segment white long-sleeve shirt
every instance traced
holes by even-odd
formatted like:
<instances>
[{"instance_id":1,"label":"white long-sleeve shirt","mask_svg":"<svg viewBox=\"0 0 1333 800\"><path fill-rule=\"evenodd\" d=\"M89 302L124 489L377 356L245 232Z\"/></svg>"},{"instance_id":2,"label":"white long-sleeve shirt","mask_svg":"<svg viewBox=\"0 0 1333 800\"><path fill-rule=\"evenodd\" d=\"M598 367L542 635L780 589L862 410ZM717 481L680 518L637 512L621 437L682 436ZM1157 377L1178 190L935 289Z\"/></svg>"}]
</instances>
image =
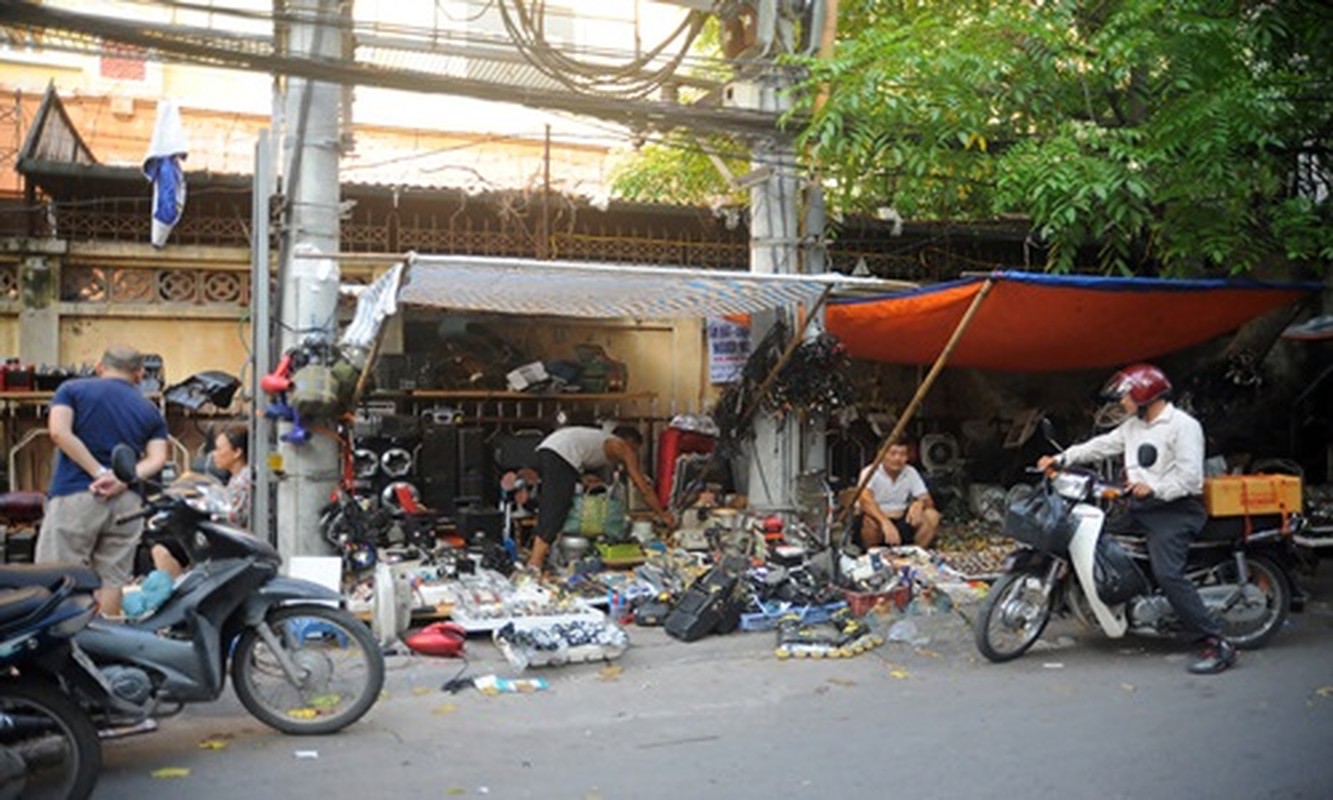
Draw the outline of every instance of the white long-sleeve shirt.
<instances>
[{"instance_id":1,"label":"white long-sleeve shirt","mask_svg":"<svg viewBox=\"0 0 1333 800\"><path fill-rule=\"evenodd\" d=\"M1160 414L1150 423L1133 415L1111 431L1069 448L1059 457L1062 463L1071 464L1086 463L1123 454L1127 480L1131 483L1143 483L1151 488L1156 498L1166 501L1203 493L1204 434L1200 423L1188 414L1168 403ZM1148 447L1155 451L1156 459L1147 459ZM1142 464L1144 460L1152 461L1149 465Z\"/></svg>"}]
</instances>

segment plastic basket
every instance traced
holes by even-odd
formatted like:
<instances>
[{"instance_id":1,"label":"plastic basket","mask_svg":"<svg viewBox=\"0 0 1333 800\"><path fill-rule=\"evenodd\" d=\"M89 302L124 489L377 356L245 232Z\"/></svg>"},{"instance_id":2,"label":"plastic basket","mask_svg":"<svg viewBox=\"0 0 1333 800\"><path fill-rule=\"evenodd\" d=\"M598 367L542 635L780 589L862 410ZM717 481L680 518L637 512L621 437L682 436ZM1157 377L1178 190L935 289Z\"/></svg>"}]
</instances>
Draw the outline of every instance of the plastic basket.
<instances>
[{"instance_id":1,"label":"plastic basket","mask_svg":"<svg viewBox=\"0 0 1333 800\"><path fill-rule=\"evenodd\" d=\"M777 627L780 619L788 614L797 616L803 625L827 622L834 612L846 606L846 602L840 601L817 605L795 605L788 603L771 601L760 605L760 611L742 614L740 628L748 632L772 630Z\"/></svg>"}]
</instances>

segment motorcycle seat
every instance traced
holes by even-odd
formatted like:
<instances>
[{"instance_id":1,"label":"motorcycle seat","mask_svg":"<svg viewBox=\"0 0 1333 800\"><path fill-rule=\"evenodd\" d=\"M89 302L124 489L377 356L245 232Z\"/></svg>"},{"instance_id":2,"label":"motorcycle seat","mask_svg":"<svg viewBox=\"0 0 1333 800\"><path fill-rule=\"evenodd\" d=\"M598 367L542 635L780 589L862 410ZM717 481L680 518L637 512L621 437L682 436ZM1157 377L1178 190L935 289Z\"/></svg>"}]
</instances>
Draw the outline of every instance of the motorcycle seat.
<instances>
[{"instance_id":1,"label":"motorcycle seat","mask_svg":"<svg viewBox=\"0 0 1333 800\"><path fill-rule=\"evenodd\" d=\"M40 587L49 589L54 587L66 574L74 579L74 590L78 592L90 592L101 587L101 581L97 574L90 569L76 564L45 564L39 565L9 564L0 567L0 588Z\"/></svg>"},{"instance_id":2,"label":"motorcycle seat","mask_svg":"<svg viewBox=\"0 0 1333 800\"><path fill-rule=\"evenodd\" d=\"M51 596L50 592L43 588L33 586L0 593L0 626L6 625L16 620L20 620L34 613L46 603Z\"/></svg>"}]
</instances>

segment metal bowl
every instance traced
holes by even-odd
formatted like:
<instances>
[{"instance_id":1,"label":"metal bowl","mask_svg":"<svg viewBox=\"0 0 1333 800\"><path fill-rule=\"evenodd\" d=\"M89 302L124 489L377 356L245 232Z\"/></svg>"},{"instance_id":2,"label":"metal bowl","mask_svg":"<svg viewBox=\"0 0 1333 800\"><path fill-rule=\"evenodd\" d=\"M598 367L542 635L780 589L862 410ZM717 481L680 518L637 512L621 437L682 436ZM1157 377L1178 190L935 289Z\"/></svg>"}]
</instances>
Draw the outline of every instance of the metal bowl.
<instances>
[{"instance_id":1,"label":"metal bowl","mask_svg":"<svg viewBox=\"0 0 1333 800\"><path fill-rule=\"evenodd\" d=\"M572 535L562 535L559 541L559 545L562 557L566 563L572 563L577 561L587 554L591 548L591 542L587 537Z\"/></svg>"}]
</instances>

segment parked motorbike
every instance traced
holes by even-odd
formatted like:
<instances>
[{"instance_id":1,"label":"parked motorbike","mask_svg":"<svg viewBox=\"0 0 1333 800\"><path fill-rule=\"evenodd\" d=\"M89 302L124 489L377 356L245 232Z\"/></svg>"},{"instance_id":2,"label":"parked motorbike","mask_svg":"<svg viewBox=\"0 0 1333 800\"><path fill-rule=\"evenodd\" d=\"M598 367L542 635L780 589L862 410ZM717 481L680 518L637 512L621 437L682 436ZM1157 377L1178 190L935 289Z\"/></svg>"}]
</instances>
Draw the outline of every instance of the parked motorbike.
<instances>
[{"instance_id":1,"label":"parked motorbike","mask_svg":"<svg viewBox=\"0 0 1333 800\"><path fill-rule=\"evenodd\" d=\"M269 726L289 734L324 734L337 731L363 717L378 697L384 681L384 659L367 626L341 607L343 596L316 583L278 575L282 557L268 543L212 517L228 505L224 489L219 483L179 481L145 500L145 508L121 521L143 517L154 535L175 537L190 555L191 567L178 581L169 599L147 618L127 622L94 619L76 638L75 658L86 668L76 675L78 691L105 725L125 725L178 712L187 703L214 701L222 694L229 669L236 695L248 712ZM122 445L113 451L112 469L123 482L135 484L135 453Z\"/></svg>"},{"instance_id":2,"label":"parked motorbike","mask_svg":"<svg viewBox=\"0 0 1333 800\"><path fill-rule=\"evenodd\" d=\"M1152 580L1145 537L1105 533L1107 514L1098 503L1120 499L1122 488L1105 482L1090 470L1067 467L1047 471L1033 494L1014 503L1006 515L1004 532L1024 545L1005 558L1002 575L992 587L975 623L975 641L983 656L996 663L1021 657L1039 638L1054 613L1071 613L1086 625L1116 639L1129 633L1167 637L1178 632L1181 625L1169 601ZM1260 518L1249 525L1241 518L1210 518L1190 549L1185 573L1197 587L1205 607L1220 621L1223 634L1242 650L1263 647L1281 628L1290 610L1302 610L1292 602L1294 584L1291 533L1304 523L1295 515L1283 526L1278 518Z\"/></svg>"},{"instance_id":3,"label":"parked motorbike","mask_svg":"<svg viewBox=\"0 0 1333 800\"><path fill-rule=\"evenodd\" d=\"M90 591L101 583L91 571L79 568L9 567L0 568L3 583L19 587L0 591L0 798L52 798L81 800L91 795L101 769L101 748L98 733L91 720L65 690L62 676L70 662L72 636L86 626L97 610Z\"/></svg>"}]
</instances>

